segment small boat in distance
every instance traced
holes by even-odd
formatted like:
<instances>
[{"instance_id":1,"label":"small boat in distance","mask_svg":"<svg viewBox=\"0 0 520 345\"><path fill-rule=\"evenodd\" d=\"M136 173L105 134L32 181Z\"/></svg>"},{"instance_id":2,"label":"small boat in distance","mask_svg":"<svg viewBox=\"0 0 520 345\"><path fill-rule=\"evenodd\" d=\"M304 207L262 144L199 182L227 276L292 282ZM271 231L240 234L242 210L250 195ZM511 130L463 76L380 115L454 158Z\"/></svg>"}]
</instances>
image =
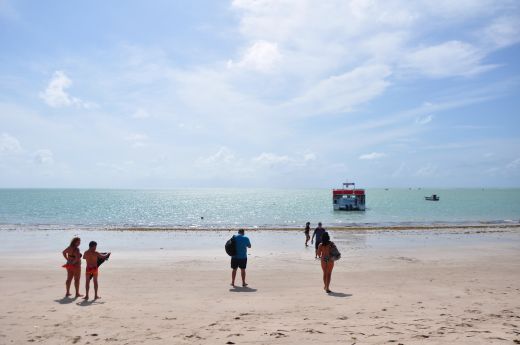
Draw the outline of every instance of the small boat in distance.
<instances>
[{"instance_id":1,"label":"small boat in distance","mask_svg":"<svg viewBox=\"0 0 520 345\"><path fill-rule=\"evenodd\" d=\"M425 200L430 201L438 201L440 200L439 196L435 195L437 194L432 194L434 195L428 197L427 195L425 198Z\"/></svg>"},{"instance_id":2,"label":"small boat in distance","mask_svg":"<svg viewBox=\"0 0 520 345\"><path fill-rule=\"evenodd\" d=\"M344 188L338 189L333 189L332 193L333 199L333 204L334 210L357 211L365 211L365 189L355 189L355 183L349 183L347 182L342 184ZM352 188L348 187L352 186Z\"/></svg>"}]
</instances>

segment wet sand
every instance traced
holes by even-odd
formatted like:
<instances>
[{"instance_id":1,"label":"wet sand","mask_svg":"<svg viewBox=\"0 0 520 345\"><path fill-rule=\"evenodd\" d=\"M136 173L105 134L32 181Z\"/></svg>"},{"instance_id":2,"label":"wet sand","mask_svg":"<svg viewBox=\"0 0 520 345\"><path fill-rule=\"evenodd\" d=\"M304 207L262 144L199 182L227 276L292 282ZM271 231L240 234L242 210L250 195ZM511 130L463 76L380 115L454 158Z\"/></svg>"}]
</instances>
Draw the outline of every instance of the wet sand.
<instances>
[{"instance_id":1,"label":"wet sand","mask_svg":"<svg viewBox=\"0 0 520 345\"><path fill-rule=\"evenodd\" d=\"M352 344L520 344L520 232L517 227L496 229L444 229L437 231L384 231L333 232L333 238L344 255L334 269L331 287L334 293L327 295L322 288L320 264L313 257L313 249L303 247L303 234L294 232L248 232L254 247L250 252L248 268L249 289L231 288L229 261L222 248L230 232L195 233L163 232L124 233L81 232L83 251L91 238L99 241L99 251L113 250L113 257L100 268L100 300L94 302L63 298L65 273L60 252L74 233L55 231L0 232L0 343L85 344L103 343L112 344L309 344L318 342Z\"/></svg>"}]
</instances>

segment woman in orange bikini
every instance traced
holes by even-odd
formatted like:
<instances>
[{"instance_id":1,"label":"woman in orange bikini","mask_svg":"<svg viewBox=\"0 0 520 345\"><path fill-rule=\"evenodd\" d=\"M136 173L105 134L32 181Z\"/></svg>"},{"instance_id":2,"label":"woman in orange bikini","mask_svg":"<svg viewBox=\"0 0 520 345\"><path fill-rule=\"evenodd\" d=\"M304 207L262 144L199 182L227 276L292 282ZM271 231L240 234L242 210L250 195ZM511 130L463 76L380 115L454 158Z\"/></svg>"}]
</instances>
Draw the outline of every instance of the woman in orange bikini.
<instances>
[{"instance_id":1,"label":"woman in orange bikini","mask_svg":"<svg viewBox=\"0 0 520 345\"><path fill-rule=\"evenodd\" d=\"M67 261L62 267L66 268L67 272L66 287L66 297L71 296L70 290L71 282L74 277L74 284L76 293L75 297L80 297L83 295L79 294L80 279L81 273L81 259L82 255L79 249L79 246L82 240L78 237L74 237L71 241L70 245L65 249L62 253L64 257Z\"/></svg>"},{"instance_id":2,"label":"woman in orange bikini","mask_svg":"<svg viewBox=\"0 0 520 345\"><path fill-rule=\"evenodd\" d=\"M331 244L330 237L328 232L324 232L322 236L322 241L319 245L317 251L318 255L321 259L321 266L323 271L323 275L324 289L327 293L331 293L330 286L331 277L332 271L334 267L334 262L331 258L330 254L331 248Z\"/></svg>"}]
</instances>

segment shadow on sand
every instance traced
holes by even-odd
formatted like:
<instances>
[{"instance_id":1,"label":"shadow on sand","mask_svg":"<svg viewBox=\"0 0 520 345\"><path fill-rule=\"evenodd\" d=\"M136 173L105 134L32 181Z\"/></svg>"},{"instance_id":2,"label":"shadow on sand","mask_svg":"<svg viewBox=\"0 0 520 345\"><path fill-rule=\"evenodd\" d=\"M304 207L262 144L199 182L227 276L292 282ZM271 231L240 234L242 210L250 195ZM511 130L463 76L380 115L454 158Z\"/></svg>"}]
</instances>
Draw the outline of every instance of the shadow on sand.
<instances>
[{"instance_id":1,"label":"shadow on sand","mask_svg":"<svg viewBox=\"0 0 520 345\"><path fill-rule=\"evenodd\" d=\"M66 296L60 299L54 300L56 302L60 304L68 304L72 303L78 299L75 297L70 297Z\"/></svg>"},{"instance_id":2,"label":"shadow on sand","mask_svg":"<svg viewBox=\"0 0 520 345\"><path fill-rule=\"evenodd\" d=\"M348 294L340 292L331 292L327 294L330 296L337 297L345 298L343 297L351 297L352 295L353 294Z\"/></svg>"},{"instance_id":3,"label":"shadow on sand","mask_svg":"<svg viewBox=\"0 0 520 345\"><path fill-rule=\"evenodd\" d=\"M255 292L258 290L253 288L247 287L243 287L235 286L229 289L230 292Z\"/></svg>"},{"instance_id":4,"label":"shadow on sand","mask_svg":"<svg viewBox=\"0 0 520 345\"><path fill-rule=\"evenodd\" d=\"M93 300L88 300L82 299L80 302L76 303L79 306L88 306L100 304L104 304L104 302L97 300L91 299Z\"/></svg>"}]
</instances>

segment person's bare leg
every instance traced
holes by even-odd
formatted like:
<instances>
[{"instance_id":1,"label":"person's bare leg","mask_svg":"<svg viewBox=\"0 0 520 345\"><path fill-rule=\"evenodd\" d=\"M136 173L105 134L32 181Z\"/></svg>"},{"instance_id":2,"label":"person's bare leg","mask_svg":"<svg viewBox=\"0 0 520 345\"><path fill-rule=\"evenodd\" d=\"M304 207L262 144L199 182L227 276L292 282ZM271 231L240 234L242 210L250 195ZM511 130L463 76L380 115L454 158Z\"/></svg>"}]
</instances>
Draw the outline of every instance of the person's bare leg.
<instances>
[{"instance_id":1,"label":"person's bare leg","mask_svg":"<svg viewBox=\"0 0 520 345\"><path fill-rule=\"evenodd\" d=\"M95 298L93 299L98 299L102 298L98 295L98 277L96 276L94 276L93 279L95 295Z\"/></svg>"},{"instance_id":2,"label":"person's bare leg","mask_svg":"<svg viewBox=\"0 0 520 345\"><path fill-rule=\"evenodd\" d=\"M329 273L327 270L324 275L325 275L325 290L327 293L330 292L329 286L330 284L329 277Z\"/></svg>"},{"instance_id":3,"label":"person's bare leg","mask_svg":"<svg viewBox=\"0 0 520 345\"><path fill-rule=\"evenodd\" d=\"M241 273L242 283L243 287L249 286L248 285L245 280L246 278L246 271L245 269L241 269Z\"/></svg>"},{"instance_id":4,"label":"person's bare leg","mask_svg":"<svg viewBox=\"0 0 520 345\"><path fill-rule=\"evenodd\" d=\"M325 274L325 288L328 293L330 290L330 273L328 272L326 273Z\"/></svg>"},{"instance_id":5,"label":"person's bare leg","mask_svg":"<svg viewBox=\"0 0 520 345\"><path fill-rule=\"evenodd\" d=\"M327 281L326 288L327 292L330 292L330 286L332 271L334 266L334 262L329 262L327 268Z\"/></svg>"},{"instance_id":6,"label":"person's bare leg","mask_svg":"<svg viewBox=\"0 0 520 345\"><path fill-rule=\"evenodd\" d=\"M71 296L70 292L70 288L73 277L73 271L72 271L68 269L67 270L66 288L66 297Z\"/></svg>"},{"instance_id":7,"label":"person's bare leg","mask_svg":"<svg viewBox=\"0 0 520 345\"><path fill-rule=\"evenodd\" d=\"M77 267L79 268L75 270L74 275L74 282L76 293L75 297L78 298L84 296L79 293L80 284L81 268Z\"/></svg>"},{"instance_id":8,"label":"person's bare leg","mask_svg":"<svg viewBox=\"0 0 520 345\"><path fill-rule=\"evenodd\" d=\"M235 281L237 269L233 269L232 272L232 282L231 284L234 288L235 284Z\"/></svg>"},{"instance_id":9,"label":"person's bare leg","mask_svg":"<svg viewBox=\"0 0 520 345\"><path fill-rule=\"evenodd\" d=\"M84 299L87 300L89 299L89 293L90 281L92 277L90 274L86 274L86 287L85 285L86 293Z\"/></svg>"},{"instance_id":10,"label":"person's bare leg","mask_svg":"<svg viewBox=\"0 0 520 345\"><path fill-rule=\"evenodd\" d=\"M327 290L327 267L326 263L322 261L321 264L322 269L323 273L324 290Z\"/></svg>"}]
</instances>

